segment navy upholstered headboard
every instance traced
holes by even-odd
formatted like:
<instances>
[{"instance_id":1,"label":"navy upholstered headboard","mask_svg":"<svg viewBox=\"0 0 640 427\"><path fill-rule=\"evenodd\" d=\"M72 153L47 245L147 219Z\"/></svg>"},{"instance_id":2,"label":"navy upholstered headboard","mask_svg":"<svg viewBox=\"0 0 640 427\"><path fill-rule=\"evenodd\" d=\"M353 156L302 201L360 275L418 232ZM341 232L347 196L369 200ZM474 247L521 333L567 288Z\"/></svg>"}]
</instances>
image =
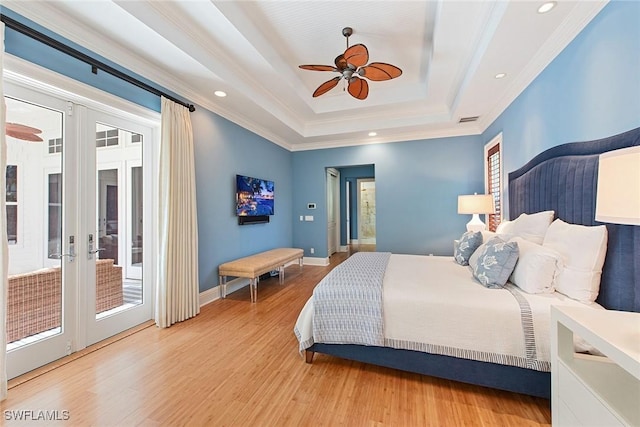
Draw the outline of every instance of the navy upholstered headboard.
<instances>
[{"instance_id":1,"label":"navy upholstered headboard","mask_svg":"<svg viewBox=\"0 0 640 427\"><path fill-rule=\"evenodd\" d=\"M621 148L640 145L640 127L618 135L594 141L570 143L554 147L540 154L521 168L509 174L509 216L511 220L523 213L532 213L554 209L556 217L570 223L586 225L596 225L601 223L595 221L595 207L599 154ZM602 275L600 291L597 302L609 309L640 312L640 226L606 224L608 231L608 248Z\"/></svg>"}]
</instances>

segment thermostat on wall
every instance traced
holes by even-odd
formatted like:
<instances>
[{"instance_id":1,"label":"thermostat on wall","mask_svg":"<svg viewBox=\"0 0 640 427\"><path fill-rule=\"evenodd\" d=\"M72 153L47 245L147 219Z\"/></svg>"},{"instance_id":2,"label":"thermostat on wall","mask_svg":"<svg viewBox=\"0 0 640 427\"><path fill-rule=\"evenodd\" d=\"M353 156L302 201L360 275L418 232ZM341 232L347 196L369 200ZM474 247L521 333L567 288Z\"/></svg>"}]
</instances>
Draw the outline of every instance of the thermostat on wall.
<instances>
[{"instance_id":1,"label":"thermostat on wall","mask_svg":"<svg viewBox=\"0 0 640 427\"><path fill-rule=\"evenodd\" d=\"M316 203L308 203L308 209L316 209Z\"/></svg>"}]
</instances>

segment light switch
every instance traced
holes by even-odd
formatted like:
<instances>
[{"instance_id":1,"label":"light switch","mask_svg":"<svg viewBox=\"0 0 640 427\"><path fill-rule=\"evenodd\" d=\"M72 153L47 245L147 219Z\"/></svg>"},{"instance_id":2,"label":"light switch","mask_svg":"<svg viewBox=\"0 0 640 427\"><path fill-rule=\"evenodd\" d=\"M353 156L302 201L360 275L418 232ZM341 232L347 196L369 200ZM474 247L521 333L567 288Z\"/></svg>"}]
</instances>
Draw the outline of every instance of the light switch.
<instances>
[{"instance_id":1,"label":"light switch","mask_svg":"<svg viewBox=\"0 0 640 427\"><path fill-rule=\"evenodd\" d=\"M314 221L314 217L311 215L306 215L305 217L305 221Z\"/></svg>"},{"instance_id":2,"label":"light switch","mask_svg":"<svg viewBox=\"0 0 640 427\"><path fill-rule=\"evenodd\" d=\"M304 217L301 215L299 220L302 221L304 220Z\"/></svg>"}]
</instances>

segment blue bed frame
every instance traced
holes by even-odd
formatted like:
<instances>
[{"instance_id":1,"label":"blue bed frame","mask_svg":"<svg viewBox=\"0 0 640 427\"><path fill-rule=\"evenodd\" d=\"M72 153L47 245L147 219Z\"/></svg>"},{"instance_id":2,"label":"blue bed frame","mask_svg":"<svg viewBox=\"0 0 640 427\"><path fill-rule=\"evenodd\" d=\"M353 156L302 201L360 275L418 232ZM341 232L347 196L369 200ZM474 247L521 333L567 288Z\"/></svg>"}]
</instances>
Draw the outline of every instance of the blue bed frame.
<instances>
[{"instance_id":1,"label":"blue bed frame","mask_svg":"<svg viewBox=\"0 0 640 427\"><path fill-rule=\"evenodd\" d=\"M599 154L616 149L640 145L640 128L614 136L594 141L570 143L554 147L538 155L521 168L509 174L509 216L512 220L524 212L531 213L554 209L558 218L574 224L595 225L595 203ZM473 384L550 399L551 385L550 373L509 366L414 351L370 346L327 344L316 343L307 350L307 362L311 363L314 353L323 353L351 360ZM608 247L597 302L609 309L640 312L640 230L640 226L606 224L608 231Z\"/></svg>"}]
</instances>

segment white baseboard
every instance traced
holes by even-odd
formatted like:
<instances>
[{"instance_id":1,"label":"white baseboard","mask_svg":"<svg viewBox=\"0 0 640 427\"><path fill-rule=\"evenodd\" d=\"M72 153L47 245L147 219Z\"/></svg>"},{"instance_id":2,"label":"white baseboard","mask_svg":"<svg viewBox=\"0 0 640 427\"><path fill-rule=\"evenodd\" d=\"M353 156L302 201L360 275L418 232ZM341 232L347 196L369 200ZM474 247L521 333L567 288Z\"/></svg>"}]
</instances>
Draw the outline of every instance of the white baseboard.
<instances>
[{"instance_id":1,"label":"white baseboard","mask_svg":"<svg viewBox=\"0 0 640 427\"><path fill-rule=\"evenodd\" d=\"M348 246L344 245L346 246L339 246L339 252L348 252Z\"/></svg>"},{"instance_id":2,"label":"white baseboard","mask_svg":"<svg viewBox=\"0 0 640 427\"><path fill-rule=\"evenodd\" d=\"M202 292L199 295L199 302L201 307L212 302L221 298L221 290L219 285L217 285L212 288ZM237 278L227 282L227 295L228 295L244 287L249 285L249 279L243 278Z\"/></svg>"},{"instance_id":3,"label":"white baseboard","mask_svg":"<svg viewBox=\"0 0 640 427\"><path fill-rule=\"evenodd\" d=\"M329 265L329 258L308 257L304 257L303 260L304 265L325 266Z\"/></svg>"}]
</instances>

